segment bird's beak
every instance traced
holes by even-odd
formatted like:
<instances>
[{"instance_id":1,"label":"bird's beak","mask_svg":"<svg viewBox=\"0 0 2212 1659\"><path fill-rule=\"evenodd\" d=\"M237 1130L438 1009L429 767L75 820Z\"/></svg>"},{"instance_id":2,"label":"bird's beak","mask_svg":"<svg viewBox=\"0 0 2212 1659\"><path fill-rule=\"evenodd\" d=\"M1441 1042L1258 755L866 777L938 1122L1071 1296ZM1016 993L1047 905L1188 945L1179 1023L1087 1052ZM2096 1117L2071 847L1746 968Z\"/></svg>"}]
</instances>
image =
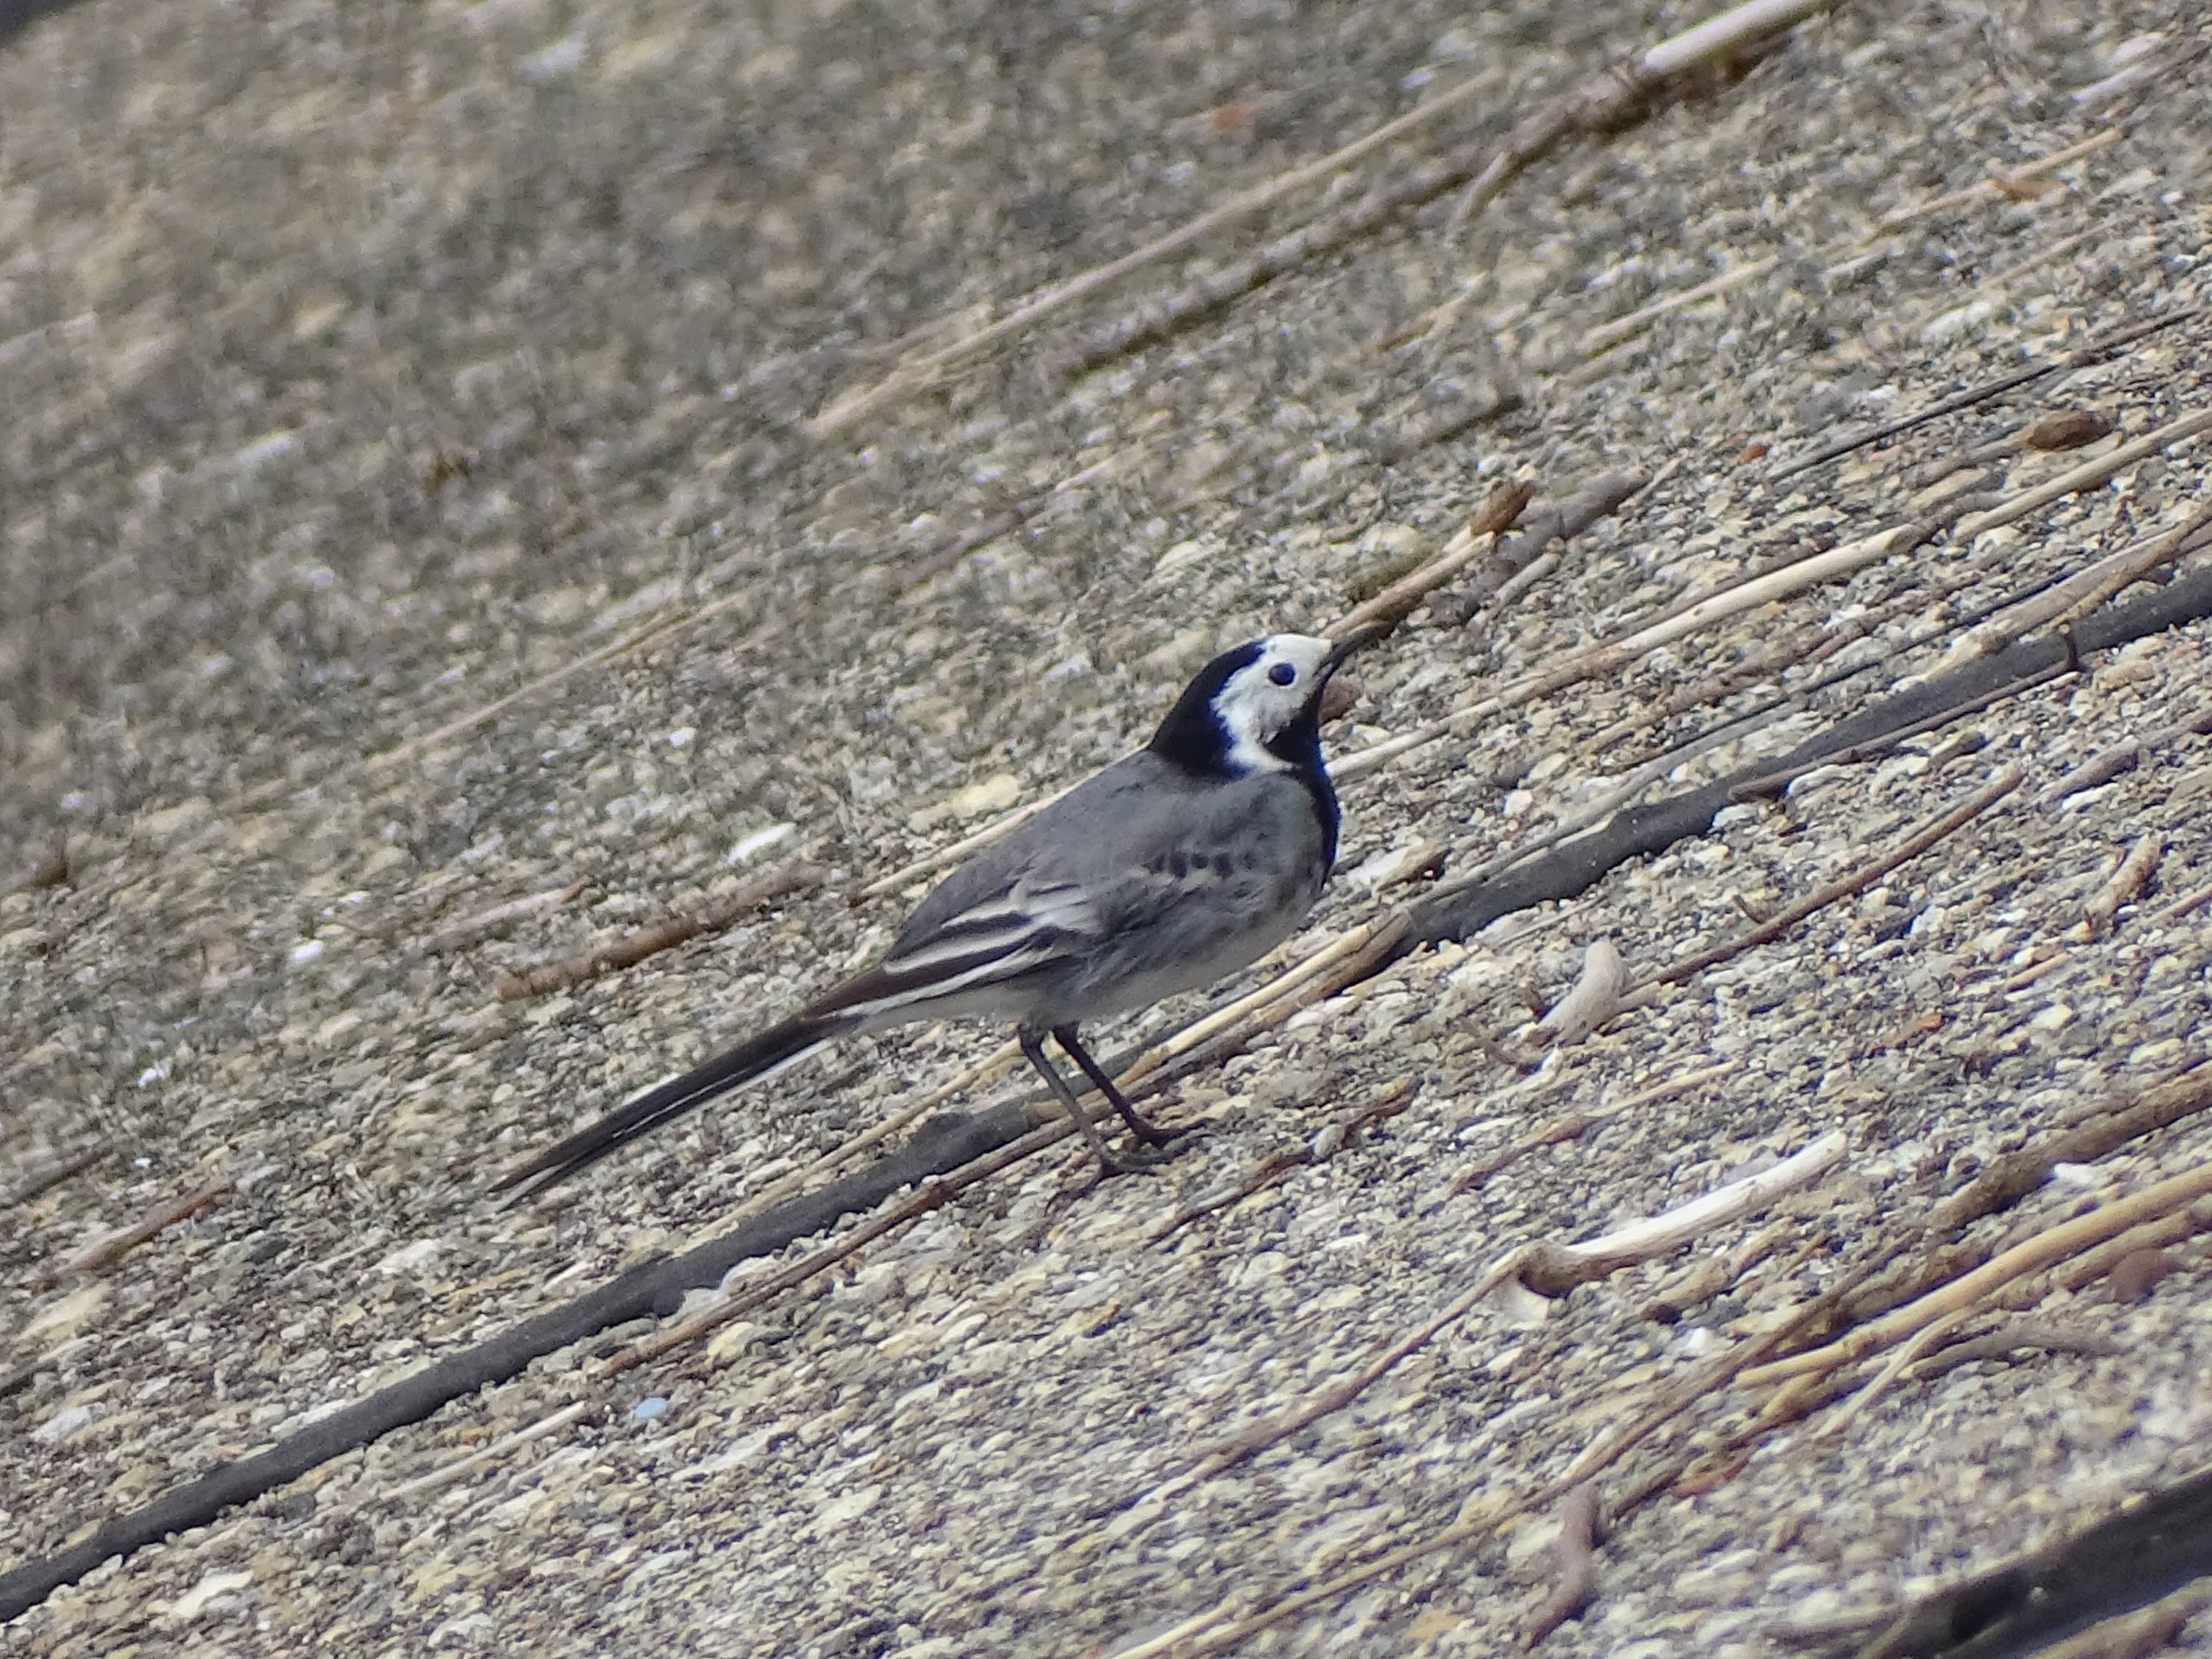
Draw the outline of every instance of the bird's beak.
<instances>
[{"instance_id":1,"label":"bird's beak","mask_svg":"<svg viewBox=\"0 0 2212 1659\"><path fill-rule=\"evenodd\" d=\"M1318 666L1316 678L1323 683L1355 652L1390 631L1389 628L1376 624L1367 624L1354 629L1334 641Z\"/></svg>"},{"instance_id":2,"label":"bird's beak","mask_svg":"<svg viewBox=\"0 0 2212 1659\"><path fill-rule=\"evenodd\" d=\"M1353 630L1331 644L1317 669L1318 690L1316 695L1316 713L1320 721L1325 725L1344 717L1358 702L1364 689L1349 673L1338 678L1336 672L1352 653L1389 631L1386 627L1370 625Z\"/></svg>"}]
</instances>

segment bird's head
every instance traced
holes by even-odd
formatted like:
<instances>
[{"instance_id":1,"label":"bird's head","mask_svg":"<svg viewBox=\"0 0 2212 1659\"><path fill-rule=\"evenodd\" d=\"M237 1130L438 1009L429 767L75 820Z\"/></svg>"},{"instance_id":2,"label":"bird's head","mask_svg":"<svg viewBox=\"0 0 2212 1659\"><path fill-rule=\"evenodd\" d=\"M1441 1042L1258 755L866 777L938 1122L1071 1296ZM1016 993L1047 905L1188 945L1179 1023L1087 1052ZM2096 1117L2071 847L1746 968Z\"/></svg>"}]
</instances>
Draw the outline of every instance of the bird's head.
<instances>
[{"instance_id":1,"label":"bird's head","mask_svg":"<svg viewBox=\"0 0 2212 1659\"><path fill-rule=\"evenodd\" d=\"M1320 701L1332 675L1351 653L1377 635L1377 629L1359 629L1338 641L1294 634L1273 635L1246 642L1213 659L1190 682L1148 744L1152 751L1191 771L1232 776L1319 766Z\"/></svg>"}]
</instances>

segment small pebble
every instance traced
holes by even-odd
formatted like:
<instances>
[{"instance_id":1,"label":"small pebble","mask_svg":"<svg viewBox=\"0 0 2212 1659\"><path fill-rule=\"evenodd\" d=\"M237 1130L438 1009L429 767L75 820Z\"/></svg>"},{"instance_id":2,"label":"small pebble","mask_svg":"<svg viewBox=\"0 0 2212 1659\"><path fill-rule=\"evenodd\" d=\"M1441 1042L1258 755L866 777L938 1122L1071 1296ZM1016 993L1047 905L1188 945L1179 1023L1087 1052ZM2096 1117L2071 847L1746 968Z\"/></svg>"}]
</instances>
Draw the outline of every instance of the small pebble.
<instances>
[{"instance_id":1,"label":"small pebble","mask_svg":"<svg viewBox=\"0 0 2212 1659\"><path fill-rule=\"evenodd\" d=\"M2110 434L2118 424L2110 416L2083 410L2055 410L2037 419L2022 433L2021 441L2025 447L2046 452L2061 451L2081 447Z\"/></svg>"}]
</instances>

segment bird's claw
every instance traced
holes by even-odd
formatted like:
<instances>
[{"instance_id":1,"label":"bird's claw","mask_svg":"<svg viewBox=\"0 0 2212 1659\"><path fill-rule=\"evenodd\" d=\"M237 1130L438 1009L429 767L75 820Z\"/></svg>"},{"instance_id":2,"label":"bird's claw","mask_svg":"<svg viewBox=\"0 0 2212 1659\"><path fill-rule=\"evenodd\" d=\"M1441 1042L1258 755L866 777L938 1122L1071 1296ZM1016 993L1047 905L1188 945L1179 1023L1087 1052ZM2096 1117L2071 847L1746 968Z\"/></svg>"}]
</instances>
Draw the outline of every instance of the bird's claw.
<instances>
[{"instance_id":1,"label":"bird's claw","mask_svg":"<svg viewBox=\"0 0 2212 1659\"><path fill-rule=\"evenodd\" d=\"M1175 1158L1200 1139L1195 1129L1173 1133L1163 1133L1158 1140L1112 1153L1100 1161L1100 1176L1147 1172L1155 1170Z\"/></svg>"}]
</instances>

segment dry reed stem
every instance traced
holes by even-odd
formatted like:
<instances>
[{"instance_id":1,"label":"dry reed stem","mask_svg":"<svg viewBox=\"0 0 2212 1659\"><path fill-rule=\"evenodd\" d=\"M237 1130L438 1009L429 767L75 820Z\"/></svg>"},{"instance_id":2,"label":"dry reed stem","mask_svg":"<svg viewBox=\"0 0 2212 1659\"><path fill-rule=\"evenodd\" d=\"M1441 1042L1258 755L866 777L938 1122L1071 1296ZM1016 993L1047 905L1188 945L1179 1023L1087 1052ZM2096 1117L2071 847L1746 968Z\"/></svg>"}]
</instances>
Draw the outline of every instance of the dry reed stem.
<instances>
[{"instance_id":1,"label":"dry reed stem","mask_svg":"<svg viewBox=\"0 0 2212 1659\"><path fill-rule=\"evenodd\" d=\"M2131 1228L2212 1194L2212 1164L2204 1164L2161 1182L2131 1197L2103 1205L2087 1213L2045 1230L1964 1275L1821 1347L1763 1365L1743 1374L1747 1385L1765 1386L1827 1373L1904 1339L1956 1310L1970 1310L2014 1279L2068 1259Z\"/></svg>"},{"instance_id":2,"label":"dry reed stem","mask_svg":"<svg viewBox=\"0 0 2212 1659\"><path fill-rule=\"evenodd\" d=\"M169 1227L192 1218L233 1190L236 1182L227 1180L195 1191L160 1207L138 1221L105 1235L36 1280L39 1289L49 1288L75 1276L98 1272L113 1264L130 1251L148 1242Z\"/></svg>"},{"instance_id":3,"label":"dry reed stem","mask_svg":"<svg viewBox=\"0 0 2212 1659\"><path fill-rule=\"evenodd\" d=\"M853 390L836 399L808 422L808 434L818 442L841 436L880 408L927 386L950 368L1109 288L1122 279L1254 216L1297 190L1319 184L1474 98L1481 85L1472 78L1313 161L1300 165L1243 192L1135 250L1085 271L1020 303L1005 316L921 356L873 386Z\"/></svg>"},{"instance_id":4,"label":"dry reed stem","mask_svg":"<svg viewBox=\"0 0 2212 1659\"><path fill-rule=\"evenodd\" d=\"M2041 177L2121 142L2127 136L2124 128L2109 127L2079 143L1971 185L1928 199L1881 220L1860 244L1865 246L1904 230L1924 218L1993 196L2000 200L2016 199L2011 191L2021 183Z\"/></svg>"},{"instance_id":5,"label":"dry reed stem","mask_svg":"<svg viewBox=\"0 0 2212 1659\"><path fill-rule=\"evenodd\" d=\"M112 1142L96 1140L29 1171L12 1188L0 1195L0 1209L9 1208L36 1198L79 1172L112 1150Z\"/></svg>"},{"instance_id":6,"label":"dry reed stem","mask_svg":"<svg viewBox=\"0 0 2212 1659\"><path fill-rule=\"evenodd\" d=\"M1814 1433L1814 1438L1832 1441L1840 1438L1913 1367L1942 1345L1943 1341L1971 1316L1972 1310L1960 1309L1945 1316L1917 1333L1898 1350L1861 1391Z\"/></svg>"},{"instance_id":7,"label":"dry reed stem","mask_svg":"<svg viewBox=\"0 0 2212 1659\"><path fill-rule=\"evenodd\" d=\"M504 1002L562 990L632 966L657 953L727 927L763 905L826 878L824 867L800 860L765 872L722 896L677 913L647 927L547 963L501 975L494 981L494 994Z\"/></svg>"},{"instance_id":8,"label":"dry reed stem","mask_svg":"<svg viewBox=\"0 0 2212 1659\"><path fill-rule=\"evenodd\" d=\"M1848 1143L1840 1131L1824 1135L1774 1166L1723 1185L1675 1208L1580 1243L1566 1245L1550 1240L1534 1240L1507 1253L1483 1273L1468 1290L1346 1377L1324 1389L1297 1409L1250 1426L1213 1448L1179 1483L1187 1485L1213 1478L1288 1437L1349 1403L1509 1281L1517 1280L1539 1295L1552 1297L1671 1252L1704 1232L1744 1218L1815 1182L1841 1160Z\"/></svg>"},{"instance_id":9,"label":"dry reed stem","mask_svg":"<svg viewBox=\"0 0 2212 1659\"><path fill-rule=\"evenodd\" d=\"M855 1134L813 1161L778 1178L758 1194L743 1201L733 1215L719 1215L686 1243L686 1250L729 1232L736 1222L749 1218L787 1200L890 1139L946 1103L1005 1074L1021 1056L1018 1043L1009 1040L982 1059L887 1118Z\"/></svg>"},{"instance_id":10,"label":"dry reed stem","mask_svg":"<svg viewBox=\"0 0 2212 1659\"><path fill-rule=\"evenodd\" d=\"M744 1285L602 1364L597 1375L604 1376L644 1363L721 1325L857 1251L861 1246L948 1200L958 1193L1074 1132L1073 1124L1058 1116L1016 1140L943 1176L933 1178L890 1209L799 1262ZM1346 978L1365 976L1375 957L1393 948L1407 924L1403 912L1350 930L1269 984L1147 1052L1121 1071L1124 1085L1159 1069L1244 1020L1248 1037L1339 988ZM837 1150L814 1168L851 1157L866 1136ZM785 1178L786 1187L804 1183L811 1170ZM917 1115L919 1106L900 1115Z\"/></svg>"},{"instance_id":11,"label":"dry reed stem","mask_svg":"<svg viewBox=\"0 0 2212 1659\"><path fill-rule=\"evenodd\" d=\"M1062 1116L946 1175L923 1180L905 1197L828 1245L777 1271L743 1282L738 1288L602 1361L591 1374L599 1382L653 1360L720 1327L854 1254L866 1243L941 1206L971 1187L1029 1156L1075 1133L1074 1124Z\"/></svg>"},{"instance_id":12,"label":"dry reed stem","mask_svg":"<svg viewBox=\"0 0 2212 1659\"><path fill-rule=\"evenodd\" d=\"M1552 1549L1555 1583L1534 1615L1523 1641L1523 1646L1533 1650L1566 1620L1581 1613L1595 1595L1596 1582L1595 1550L1600 1522L1600 1498L1595 1485L1585 1482L1569 1492L1559 1503L1559 1530Z\"/></svg>"},{"instance_id":13,"label":"dry reed stem","mask_svg":"<svg viewBox=\"0 0 2212 1659\"><path fill-rule=\"evenodd\" d=\"M2151 925L2163 927L2181 920L2212 902L2212 884L2182 896L2146 918Z\"/></svg>"},{"instance_id":14,"label":"dry reed stem","mask_svg":"<svg viewBox=\"0 0 2212 1659\"><path fill-rule=\"evenodd\" d=\"M1666 621L1646 626L1576 653L1548 669L1526 674L1486 696L1434 720L1345 757L1331 767L1332 776L1349 781L1504 711L1591 678L1623 672L1640 657L1713 623L1849 574L1917 543L1925 533L1917 524L1894 526L1759 578L1723 589Z\"/></svg>"},{"instance_id":15,"label":"dry reed stem","mask_svg":"<svg viewBox=\"0 0 2212 1659\"><path fill-rule=\"evenodd\" d=\"M1950 1344L1924 1356L1909 1366L1908 1379L1917 1382L1934 1379L1963 1365L1985 1360L2002 1359L2024 1351L2053 1353L2075 1353L2108 1357L2127 1352L2122 1344L2101 1332L2068 1329L2043 1322L2015 1319L1984 1335Z\"/></svg>"},{"instance_id":16,"label":"dry reed stem","mask_svg":"<svg viewBox=\"0 0 2212 1659\"><path fill-rule=\"evenodd\" d=\"M2212 411L2199 411L2173 421L2133 441L2067 471L1990 511L1960 520L1954 531L1954 539L1963 547L1984 532L2009 524L2048 504L2102 484L2124 468L2212 428Z\"/></svg>"},{"instance_id":17,"label":"dry reed stem","mask_svg":"<svg viewBox=\"0 0 2212 1659\"><path fill-rule=\"evenodd\" d=\"M361 763L364 770L374 772L389 768L493 720L508 708L586 669L610 661L662 635L733 605L739 596L731 596L694 614L665 614L623 637L582 655L470 713L369 757Z\"/></svg>"},{"instance_id":18,"label":"dry reed stem","mask_svg":"<svg viewBox=\"0 0 2212 1659\"><path fill-rule=\"evenodd\" d=\"M424 940L421 948L428 954L452 949L541 909L559 907L583 892L587 884L580 880L556 889L545 890L493 905L439 929Z\"/></svg>"},{"instance_id":19,"label":"dry reed stem","mask_svg":"<svg viewBox=\"0 0 2212 1659\"><path fill-rule=\"evenodd\" d=\"M447 1486L496 1461L515 1449L574 1424L605 1407L599 1401L578 1401L547 1415L490 1444L467 1454L375 1495L375 1501L396 1504Z\"/></svg>"},{"instance_id":20,"label":"dry reed stem","mask_svg":"<svg viewBox=\"0 0 2212 1659\"><path fill-rule=\"evenodd\" d=\"M1558 1115L1533 1132L1474 1161L1455 1178L1445 1196L1455 1196L1534 1152L1577 1138L1596 1126L1620 1116L1626 1116L1723 1077L1739 1074L1741 1066L1732 1060L1686 1073L1615 1102Z\"/></svg>"},{"instance_id":21,"label":"dry reed stem","mask_svg":"<svg viewBox=\"0 0 2212 1659\"><path fill-rule=\"evenodd\" d=\"M1672 1390L1649 1390L1663 1397L1631 1420L1593 1440L1562 1475L1522 1494L1470 1497L1452 1524L1378 1556L1309 1589L1291 1594L1237 1619L1227 1601L1194 1615L1177 1627L1124 1653L1153 1656L1169 1653L1213 1654L1232 1649L1285 1620L1323 1605L1410 1565L1493 1534L1506 1523L1559 1501L1575 1486L1590 1480L1691 1407L1728 1386L1740 1372L1841 1301L1873 1268L1858 1269L1788 1321L1717 1357ZM1194 1638L1204 1638L1194 1648L1182 1645Z\"/></svg>"},{"instance_id":22,"label":"dry reed stem","mask_svg":"<svg viewBox=\"0 0 2212 1659\"><path fill-rule=\"evenodd\" d=\"M1823 886L1785 908L1751 932L1669 966L1646 982L1654 985L1677 984L1746 951L1774 939L1818 910L1859 891L1972 821L2018 787L2024 775L2018 765L2008 765L1972 796L1912 833L1887 854Z\"/></svg>"},{"instance_id":23,"label":"dry reed stem","mask_svg":"<svg viewBox=\"0 0 2212 1659\"><path fill-rule=\"evenodd\" d=\"M1316 185L1476 96L1487 83L1471 79L1329 154L1256 185L1131 252L1107 261L1018 304L1007 315L896 368L887 378L837 397L808 423L809 434L819 442L838 438L883 408L939 381L948 372L1135 274L1251 217L1299 189ZM1453 217L1455 227L1576 125L1601 125L1601 115L1674 76L1788 28L1832 7L1837 0L1752 0L1658 44L1609 76L1594 76L1537 119L1522 124L1470 185ZM1404 183L1368 192L1371 198L1322 224L1310 224L1245 261L1261 281L1453 181L1451 167L1433 163L1407 169L1407 176L1435 174L1433 183ZM1196 308L1218 302L1216 283L1196 289ZM1150 331L1151 320L1140 319L1138 331ZM1239 276L1231 289L1249 285Z\"/></svg>"},{"instance_id":24,"label":"dry reed stem","mask_svg":"<svg viewBox=\"0 0 2212 1659\"><path fill-rule=\"evenodd\" d=\"M1929 673L1945 673L1974 659L1995 653L2032 630L2049 623L2063 629L2130 583L2138 580L2193 548L2212 521L2212 507L2206 507L2172 530L2139 540L2068 575L2045 581L1971 629L1957 635Z\"/></svg>"},{"instance_id":25,"label":"dry reed stem","mask_svg":"<svg viewBox=\"0 0 2212 1659\"><path fill-rule=\"evenodd\" d=\"M2086 1104L2078 1121L1995 1160L1961 1190L1934 1206L1930 1224L1937 1232L1954 1232L1973 1221L2007 1208L2042 1185L2057 1164L2094 1162L2131 1141L2212 1107L2212 1064L2200 1059L2179 1067L2147 1085L2118 1091Z\"/></svg>"},{"instance_id":26,"label":"dry reed stem","mask_svg":"<svg viewBox=\"0 0 2212 1659\"><path fill-rule=\"evenodd\" d=\"M1535 494L1533 481L1517 480L1496 489L1467 526L1455 534L1435 557L1343 615L1322 631L1331 638L1372 623L1402 620L1425 597L1486 550L1486 542L1513 526Z\"/></svg>"},{"instance_id":27,"label":"dry reed stem","mask_svg":"<svg viewBox=\"0 0 2212 1659\"><path fill-rule=\"evenodd\" d=\"M2100 938L2111 930L2119 908L2136 897L2147 884L2165 848L2164 839L2154 832L2139 837L2112 877L2087 904L2082 924L2091 939Z\"/></svg>"},{"instance_id":28,"label":"dry reed stem","mask_svg":"<svg viewBox=\"0 0 2212 1659\"><path fill-rule=\"evenodd\" d=\"M1198 1219L1234 1206L1292 1170L1326 1162L1346 1146L1360 1130L1404 1112L1419 1088L1416 1080L1407 1076L1392 1080L1350 1115L1331 1123L1297 1146L1264 1158L1229 1186L1203 1194L1152 1228L1146 1234L1147 1243L1157 1243ZM1334 1146L1328 1149L1326 1138L1334 1135Z\"/></svg>"},{"instance_id":29,"label":"dry reed stem","mask_svg":"<svg viewBox=\"0 0 2212 1659\"><path fill-rule=\"evenodd\" d=\"M2048 362L2012 372L1950 396L1914 411L1832 440L1808 453L1774 467L1766 477L1771 485L1855 451L1898 436L1934 421L1990 400L2036 380L2083 366L2157 332L2204 317L2208 307L2192 305L2136 323L2124 325Z\"/></svg>"},{"instance_id":30,"label":"dry reed stem","mask_svg":"<svg viewBox=\"0 0 2212 1659\"><path fill-rule=\"evenodd\" d=\"M1634 337L1645 328L1676 311L1717 296L1778 267L1780 256L1770 256L1752 261L1687 289L1668 295L1615 320L1590 330L1583 337L1580 347L1584 356L1593 358Z\"/></svg>"}]
</instances>

